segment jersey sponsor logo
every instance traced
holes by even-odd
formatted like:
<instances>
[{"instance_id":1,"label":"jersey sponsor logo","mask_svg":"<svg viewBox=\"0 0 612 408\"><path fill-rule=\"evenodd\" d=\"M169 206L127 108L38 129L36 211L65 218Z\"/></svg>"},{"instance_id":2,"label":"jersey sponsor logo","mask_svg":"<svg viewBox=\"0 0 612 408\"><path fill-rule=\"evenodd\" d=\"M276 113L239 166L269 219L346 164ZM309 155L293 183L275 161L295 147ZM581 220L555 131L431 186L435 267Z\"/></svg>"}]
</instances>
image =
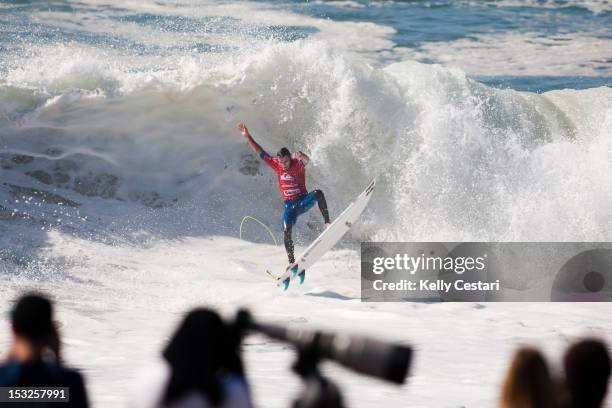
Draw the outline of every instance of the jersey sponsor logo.
<instances>
[{"instance_id":1,"label":"jersey sponsor logo","mask_svg":"<svg viewBox=\"0 0 612 408\"><path fill-rule=\"evenodd\" d=\"M301 190L299 189L285 189L284 192L285 195L288 196L292 196L300 193Z\"/></svg>"},{"instance_id":2,"label":"jersey sponsor logo","mask_svg":"<svg viewBox=\"0 0 612 408\"><path fill-rule=\"evenodd\" d=\"M287 173L281 173L280 178L281 181L294 181L294 178L291 174Z\"/></svg>"}]
</instances>

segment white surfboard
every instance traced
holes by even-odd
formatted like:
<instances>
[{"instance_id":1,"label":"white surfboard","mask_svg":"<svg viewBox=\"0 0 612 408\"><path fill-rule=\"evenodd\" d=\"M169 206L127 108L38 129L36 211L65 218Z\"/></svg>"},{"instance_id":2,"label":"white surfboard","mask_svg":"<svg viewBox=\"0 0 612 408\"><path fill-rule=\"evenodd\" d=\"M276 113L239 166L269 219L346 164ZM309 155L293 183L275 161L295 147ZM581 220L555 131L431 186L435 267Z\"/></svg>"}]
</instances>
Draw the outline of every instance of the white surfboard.
<instances>
[{"instance_id":1,"label":"white surfboard","mask_svg":"<svg viewBox=\"0 0 612 408\"><path fill-rule=\"evenodd\" d=\"M365 189L333 222L297 259L277 280L277 286L282 287L286 291L291 281L297 278L303 283L305 276L305 271L313 265L317 261L341 239L357 220L366 207L370 199L375 186L375 178L368 185Z\"/></svg>"}]
</instances>

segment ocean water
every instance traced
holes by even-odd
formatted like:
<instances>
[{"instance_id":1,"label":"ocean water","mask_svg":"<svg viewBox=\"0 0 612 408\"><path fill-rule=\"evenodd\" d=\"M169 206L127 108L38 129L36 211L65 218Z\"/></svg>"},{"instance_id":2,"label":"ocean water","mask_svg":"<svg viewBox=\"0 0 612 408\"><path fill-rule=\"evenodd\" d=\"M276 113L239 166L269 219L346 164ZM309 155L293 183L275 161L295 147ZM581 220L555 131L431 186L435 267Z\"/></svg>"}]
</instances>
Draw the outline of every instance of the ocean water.
<instances>
[{"instance_id":1,"label":"ocean water","mask_svg":"<svg viewBox=\"0 0 612 408\"><path fill-rule=\"evenodd\" d=\"M242 215L259 215L278 232L278 202L270 174L260 167L232 126L244 119L265 148L275 150L281 145L308 151L316 158L309 181L327 190L334 210L339 211L372 176L380 176L382 193L357 236L384 239L608 240L612 231L612 212L606 202L612 190L609 180L612 52L611 26L612 12L607 2L480 2L458 1L375 2L124 2L91 2L3 2L1 7L0 84L2 195L6 216L14 220L16 214L59 228L76 227L86 215L88 233L120 229L172 236L215 232L230 235ZM79 205L49 207L36 198L47 191ZM96 224L90 220L110 211L110 219ZM64 220L49 215L48 211L66 213ZM130 213L128 222L116 218Z\"/></svg>"},{"instance_id":2,"label":"ocean water","mask_svg":"<svg viewBox=\"0 0 612 408\"><path fill-rule=\"evenodd\" d=\"M77 2L1 1L0 6L0 295L2 311L19 291L34 288L51 292L61 308L69 358L90 376L96 405L117 407L125 398L128 380L164 340L177 316L188 306L205 303L228 311L246 303L276 321L325 323L347 329L355 309L365 313L361 322L402 341L436 345L439 354L426 354L414 387L385 393L391 407L405 401L424 407L441 386L453 391L436 406L495 406L495 381L478 384L468 378L492 367L501 375L501 363L520 341L541 339L555 343L554 355L593 316L606 314L593 306L549 310L540 305L523 306L533 319L520 337L512 327L524 326L519 313L501 307L480 312L470 306L400 305L361 306L358 300L358 243L363 240L412 241L496 240L501 241L609 241L612 237L612 4L608 1L338 1L280 2L84 0ZM234 127L243 120L264 148L274 152L283 146L308 152L312 159L306 185L324 189L332 216L342 210L373 176L378 178L377 191L362 219L337 250L325 257L302 291L281 297L262 271L285 263L284 249L270 245L268 233L253 223L246 224L246 242L237 240L240 221L247 215L255 216L281 237L281 206L273 175L258 161ZM287 352L266 343L251 343L252 359L274 373L257 368L256 393L267 407L287 405L271 384L286 374ZM457 342L442 340L456 315L469 320L478 312L501 323L496 338L484 344L491 327L484 323L459 332ZM320 215L315 210L302 217L295 231L297 244L303 247L322 230ZM435 322L425 329L401 324L414 312ZM361 406L380 406L376 389L364 396ZM358 393L364 383L347 376L346 386ZM447 366L449 376L437 380L434 367ZM0 331L0 353L9 343L8 331ZM596 332L610 330L611 322L589 326ZM486 348L485 362L470 354Z\"/></svg>"}]
</instances>

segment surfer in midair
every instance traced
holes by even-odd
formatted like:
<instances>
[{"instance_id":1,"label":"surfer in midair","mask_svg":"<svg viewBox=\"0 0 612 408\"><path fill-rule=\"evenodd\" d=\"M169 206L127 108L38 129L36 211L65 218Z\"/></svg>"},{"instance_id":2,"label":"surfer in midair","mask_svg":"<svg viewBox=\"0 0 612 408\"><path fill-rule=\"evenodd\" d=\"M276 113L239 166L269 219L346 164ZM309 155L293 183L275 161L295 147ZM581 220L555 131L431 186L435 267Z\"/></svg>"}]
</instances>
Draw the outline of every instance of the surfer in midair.
<instances>
[{"instance_id":1,"label":"surfer in midair","mask_svg":"<svg viewBox=\"0 0 612 408\"><path fill-rule=\"evenodd\" d=\"M275 157L270 156L252 137L244 123L240 123L236 126L250 146L259 156L276 174L279 189L284 206L283 218L284 243L290 265L295 262L294 253L294 246L292 238L292 228L295 224L298 216L309 210L316 200L327 228L331 224L324 193L318 189L308 192L305 184L305 171L310 159L307 155L300 151L292 153L285 147L281 148Z\"/></svg>"}]
</instances>

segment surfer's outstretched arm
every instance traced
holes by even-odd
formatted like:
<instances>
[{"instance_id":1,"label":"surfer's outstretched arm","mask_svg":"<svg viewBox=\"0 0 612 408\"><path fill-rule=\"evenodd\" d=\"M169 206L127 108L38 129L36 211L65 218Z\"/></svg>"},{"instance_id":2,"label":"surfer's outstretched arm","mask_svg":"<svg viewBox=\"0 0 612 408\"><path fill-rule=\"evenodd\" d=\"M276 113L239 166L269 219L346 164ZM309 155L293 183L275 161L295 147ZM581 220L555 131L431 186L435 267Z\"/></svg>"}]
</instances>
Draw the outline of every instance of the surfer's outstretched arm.
<instances>
[{"instance_id":1,"label":"surfer's outstretched arm","mask_svg":"<svg viewBox=\"0 0 612 408\"><path fill-rule=\"evenodd\" d=\"M257 155L260 155L263 150L261 146L253 139L244 123L240 122L237 126L238 130L240 131L242 135L247 141L250 147L255 151Z\"/></svg>"}]
</instances>

